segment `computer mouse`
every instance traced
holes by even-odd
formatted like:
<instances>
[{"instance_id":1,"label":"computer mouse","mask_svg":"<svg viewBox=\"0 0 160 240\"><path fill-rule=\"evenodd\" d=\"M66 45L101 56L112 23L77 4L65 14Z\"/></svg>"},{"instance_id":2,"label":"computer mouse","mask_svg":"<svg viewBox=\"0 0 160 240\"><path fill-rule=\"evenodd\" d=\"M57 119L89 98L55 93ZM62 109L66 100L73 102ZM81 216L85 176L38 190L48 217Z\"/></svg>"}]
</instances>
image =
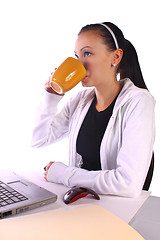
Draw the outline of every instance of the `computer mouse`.
<instances>
[{"instance_id":1,"label":"computer mouse","mask_svg":"<svg viewBox=\"0 0 160 240\"><path fill-rule=\"evenodd\" d=\"M98 194L94 191L88 188L80 187L74 187L72 188L64 194L64 195L63 199L66 204L72 203L73 202L81 198L85 197L89 194L91 194L95 199L99 200L100 198Z\"/></svg>"}]
</instances>

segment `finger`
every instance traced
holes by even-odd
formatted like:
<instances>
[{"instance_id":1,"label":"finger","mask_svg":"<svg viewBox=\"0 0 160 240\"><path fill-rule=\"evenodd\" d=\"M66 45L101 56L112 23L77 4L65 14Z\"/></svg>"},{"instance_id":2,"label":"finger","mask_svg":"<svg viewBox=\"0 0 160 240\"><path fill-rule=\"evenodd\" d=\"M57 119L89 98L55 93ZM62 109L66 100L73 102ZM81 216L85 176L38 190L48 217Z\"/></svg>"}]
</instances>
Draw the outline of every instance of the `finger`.
<instances>
[{"instance_id":1,"label":"finger","mask_svg":"<svg viewBox=\"0 0 160 240\"><path fill-rule=\"evenodd\" d=\"M45 168L45 171L48 171L50 166L48 164Z\"/></svg>"},{"instance_id":2,"label":"finger","mask_svg":"<svg viewBox=\"0 0 160 240\"><path fill-rule=\"evenodd\" d=\"M45 171L48 171L50 167L54 162L52 161L48 163L44 168Z\"/></svg>"},{"instance_id":3,"label":"finger","mask_svg":"<svg viewBox=\"0 0 160 240\"><path fill-rule=\"evenodd\" d=\"M47 180L47 176L45 175L44 174L44 179Z\"/></svg>"},{"instance_id":4,"label":"finger","mask_svg":"<svg viewBox=\"0 0 160 240\"><path fill-rule=\"evenodd\" d=\"M45 88L50 88L51 87L50 84L50 80L48 80L45 84Z\"/></svg>"},{"instance_id":5,"label":"finger","mask_svg":"<svg viewBox=\"0 0 160 240\"><path fill-rule=\"evenodd\" d=\"M51 163L50 161L46 168L47 172L51 166L54 162L52 161Z\"/></svg>"},{"instance_id":6,"label":"finger","mask_svg":"<svg viewBox=\"0 0 160 240\"><path fill-rule=\"evenodd\" d=\"M49 167L47 164L44 168L44 171L48 171Z\"/></svg>"},{"instance_id":7,"label":"finger","mask_svg":"<svg viewBox=\"0 0 160 240\"><path fill-rule=\"evenodd\" d=\"M47 181L47 177L48 171L47 171L45 172L44 173L44 179L46 179Z\"/></svg>"}]
</instances>

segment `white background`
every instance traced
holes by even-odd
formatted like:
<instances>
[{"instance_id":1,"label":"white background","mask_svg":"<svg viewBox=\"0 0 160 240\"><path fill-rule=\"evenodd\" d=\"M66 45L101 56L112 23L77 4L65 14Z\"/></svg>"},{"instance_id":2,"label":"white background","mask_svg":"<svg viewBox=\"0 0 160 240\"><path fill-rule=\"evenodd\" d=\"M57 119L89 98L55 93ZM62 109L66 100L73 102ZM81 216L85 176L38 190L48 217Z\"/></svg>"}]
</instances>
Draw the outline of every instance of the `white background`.
<instances>
[{"instance_id":1,"label":"white background","mask_svg":"<svg viewBox=\"0 0 160 240\"><path fill-rule=\"evenodd\" d=\"M33 126L33 122L37 104L43 91L43 86L53 70L68 56L73 56L74 46L74 42L81 27L89 23L93 23L107 21L111 21L121 28L126 38L130 40L136 48L144 77L150 91L156 100L156 139L154 148L155 152L155 169L152 184L150 189L154 195L160 196L160 147L158 146L160 141L160 111L159 78L160 34L159 25L160 20L159 9L159 0L137 0L131 1L125 0L100 0L96 1L84 0L79 1L73 0L7 0L1 0L0 5L0 108L0 168L31 169L42 170L44 165L51 160L61 160L67 163L67 147L66 140L53 146L40 149L32 149L30 145ZM75 89L79 90L80 86Z\"/></svg>"}]
</instances>

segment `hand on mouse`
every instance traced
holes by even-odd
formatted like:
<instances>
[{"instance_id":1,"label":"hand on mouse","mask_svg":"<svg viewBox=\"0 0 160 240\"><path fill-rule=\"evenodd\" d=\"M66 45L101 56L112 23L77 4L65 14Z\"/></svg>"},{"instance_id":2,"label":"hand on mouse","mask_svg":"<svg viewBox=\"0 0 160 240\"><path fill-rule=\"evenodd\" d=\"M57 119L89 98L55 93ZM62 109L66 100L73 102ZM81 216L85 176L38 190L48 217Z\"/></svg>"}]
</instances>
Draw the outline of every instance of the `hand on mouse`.
<instances>
[{"instance_id":1,"label":"hand on mouse","mask_svg":"<svg viewBox=\"0 0 160 240\"><path fill-rule=\"evenodd\" d=\"M54 162L55 161L50 161L44 168L45 172L44 170L44 179L47 180L47 177L48 171L51 166Z\"/></svg>"}]
</instances>

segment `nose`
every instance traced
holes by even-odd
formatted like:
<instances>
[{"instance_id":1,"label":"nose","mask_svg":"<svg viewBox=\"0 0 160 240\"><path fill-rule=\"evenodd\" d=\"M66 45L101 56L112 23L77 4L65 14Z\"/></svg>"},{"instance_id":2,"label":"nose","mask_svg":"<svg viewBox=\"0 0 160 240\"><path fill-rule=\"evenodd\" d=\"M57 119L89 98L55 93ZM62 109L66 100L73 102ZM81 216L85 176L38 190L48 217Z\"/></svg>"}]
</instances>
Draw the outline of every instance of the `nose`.
<instances>
[{"instance_id":1,"label":"nose","mask_svg":"<svg viewBox=\"0 0 160 240\"><path fill-rule=\"evenodd\" d=\"M77 59L79 61L83 64L83 60L82 57L79 56Z\"/></svg>"},{"instance_id":2,"label":"nose","mask_svg":"<svg viewBox=\"0 0 160 240\"><path fill-rule=\"evenodd\" d=\"M85 60L79 57L78 59L82 64L85 68L87 71L87 63L84 61Z\"/></svg>"}]
</instances>

